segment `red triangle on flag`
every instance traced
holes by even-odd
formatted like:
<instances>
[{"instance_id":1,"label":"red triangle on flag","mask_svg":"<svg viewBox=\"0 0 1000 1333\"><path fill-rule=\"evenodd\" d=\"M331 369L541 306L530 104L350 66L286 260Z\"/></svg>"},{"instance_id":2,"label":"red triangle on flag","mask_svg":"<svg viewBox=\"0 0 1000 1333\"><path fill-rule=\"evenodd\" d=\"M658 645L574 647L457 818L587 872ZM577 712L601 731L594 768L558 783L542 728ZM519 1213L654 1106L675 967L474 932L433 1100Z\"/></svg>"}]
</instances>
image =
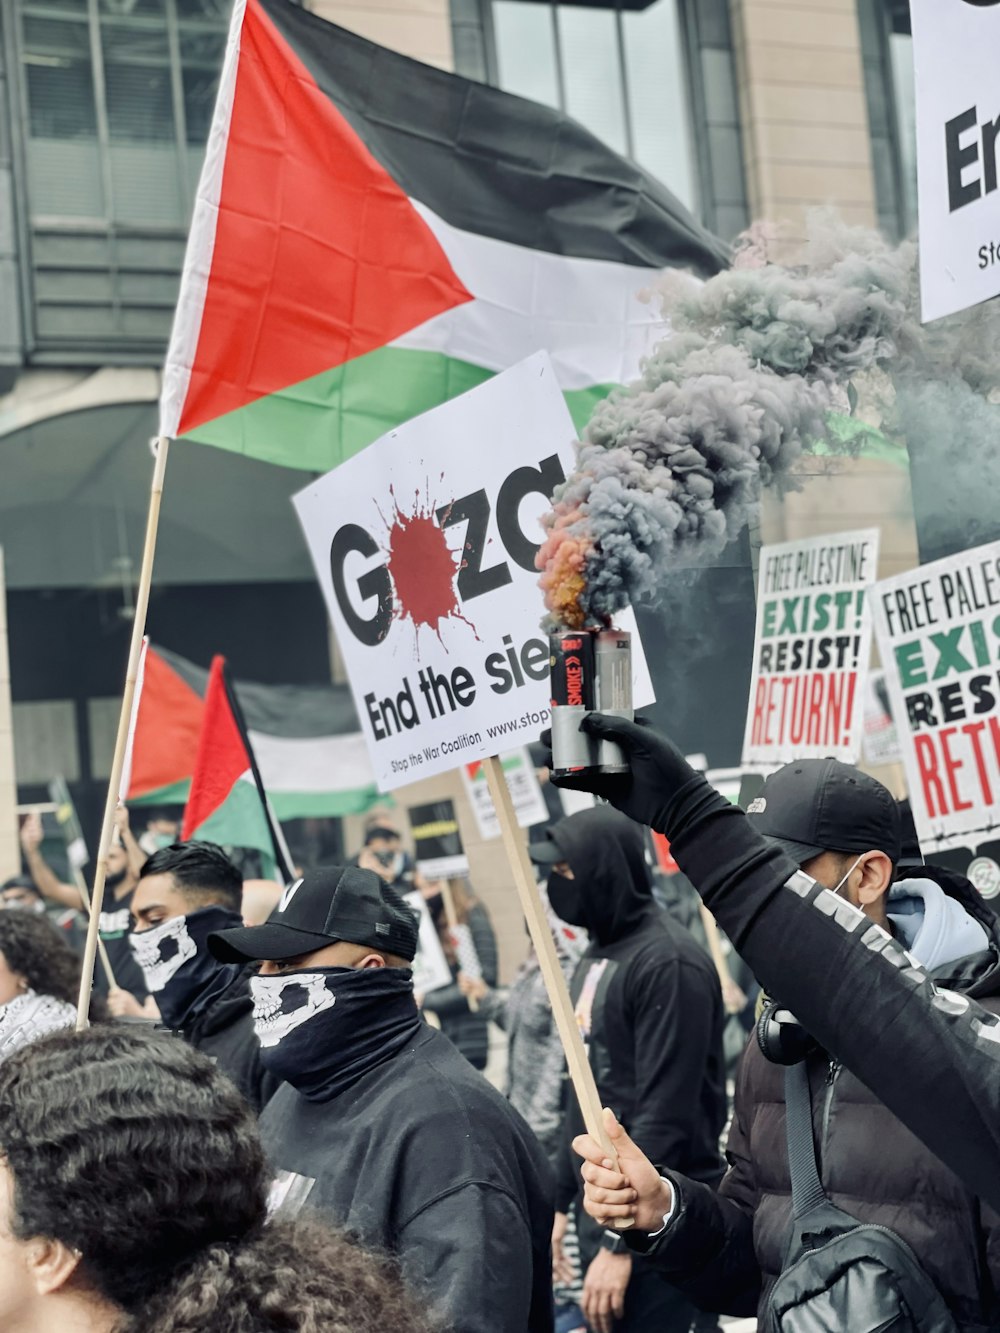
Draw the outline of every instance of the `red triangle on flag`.
<instances>
[{"instance_id":1,"label":"red triangle on flag","mask_svg":"<svg viewBox=\"0 0 1000 1333\"><path fill-rule=\"evenodd\" d=\"M160 657L152 647L148 647L145 656L142 689L137 712L127 799L135 798L187 780L193 771L205 705L197 692Z\"/></svg>"},{"instance_id":2,"label":"red triangle on flag","mask_svg":"<svg viewBox=\"0 0 1000 1333\"><path fill-rule=\"evenodd\" d=\"M182 839L187 839L228 799L235 783L251 768L251 761L230 705L223 674L225 659L219 655L212 659L204 703L204 714L189 796L184 815Z\"/></svg>"},{"instance_id":3,"label":"red triangle on flag","mask_svg":"<svg viewBox=\"0 0 1000 1333\"><path fill-rule=\"evenodd\" d=\"M212 419L382 346L439 313L473 299L453 271L436 238L403 191L376 160L255 1L247 0L211 264L194 361L178 431L182 435Z\"/></svg>"}]
</instances>

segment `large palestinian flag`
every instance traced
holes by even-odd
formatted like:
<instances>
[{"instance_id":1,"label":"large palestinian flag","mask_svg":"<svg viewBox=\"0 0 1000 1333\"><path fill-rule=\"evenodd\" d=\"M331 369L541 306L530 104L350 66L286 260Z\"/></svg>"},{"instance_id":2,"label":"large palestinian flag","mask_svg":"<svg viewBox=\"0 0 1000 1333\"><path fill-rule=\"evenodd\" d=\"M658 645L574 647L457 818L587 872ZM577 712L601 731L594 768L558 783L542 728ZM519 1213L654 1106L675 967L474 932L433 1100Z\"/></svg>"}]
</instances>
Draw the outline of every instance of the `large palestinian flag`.
<instances>
[{"instance_id":1,"label":"large palestinian flag","mask_svg":"<svg viewBox=\"0 0 1000 1333\"><path fill-rule=\"evenodd\" d=\"M347 686L273 686L239 683L234 691L271 805L279 819L314 816L341 816L366 810L379 798L375 779ZM209 673L177 654L151 645L145 654L138 702L135 711L127 784L123 794L128 804L179 804L187 802L203 727Z\"/></svg>"},{"instance_id":2,"label":"large palestinian flag","mask_svg":"<svg viewBox=\"0 0 1000 1333\"><path fill-rule=\"evenodd\" d=\"M320 19L289 0L237 0L192 226L176 319L165 368L160 431L284 464L324 473L389 429L543 348L549 351L578 425L611 387L633 377L662 328L656 306L639 299L660 269L685 265L706 276L726 262L723 249L664 187L561 113L395 54Z\"/></svg>"}]
</instances>

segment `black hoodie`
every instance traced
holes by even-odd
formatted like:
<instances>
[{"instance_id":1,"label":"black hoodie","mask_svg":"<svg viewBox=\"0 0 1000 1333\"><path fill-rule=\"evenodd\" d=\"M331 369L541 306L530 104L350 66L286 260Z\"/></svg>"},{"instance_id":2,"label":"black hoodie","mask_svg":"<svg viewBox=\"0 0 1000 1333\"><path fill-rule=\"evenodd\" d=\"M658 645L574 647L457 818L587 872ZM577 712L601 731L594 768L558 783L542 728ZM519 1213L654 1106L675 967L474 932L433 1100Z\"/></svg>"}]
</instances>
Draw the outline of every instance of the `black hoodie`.
<instances>
[{"instance_id":1,"label":"black hoodie","mask_svg":"<svg viewBox=\"0 0 1000 1333\"><path fill-rule=\"evenodd\" d=\"M237 1086L254 1110L260 1111L280 1085L280 1080L265 1070L260 1060L260 1045L254 1031L252 997L250 992L249 973L242 969L234 972L232 981L218 992L193 1019L181 1025L180 1034L195 1048L212 1058L218 1066Z\"/></svg>"},{"instance_id":2,"label":"black hoodie","mask_svg":"<svg viewBox=\"0 0 1000 1333\"><path fill-rule=\"evenodd\" d=\"M696 1179L715 1183L721 1174L718 1145L726 1111L722 1044L723 1010L719 982L712 962L684 928L670 919L655 905L642 830L633 821L606 806L569 816L552 827L551 836L575 875L572 882L552 873L549 895L556 913L588 930L592 942L574 974L572 994L588 1042L590 1059L603 1104L610 1106L645 1153L654 1161ZM579 1190L578 1163L567 1153L562 1157L558 1206L563 1212ZM570 1136L582 1130L578 1109L573 1101L567 1124Z\"/></svg>"}]
</instances>

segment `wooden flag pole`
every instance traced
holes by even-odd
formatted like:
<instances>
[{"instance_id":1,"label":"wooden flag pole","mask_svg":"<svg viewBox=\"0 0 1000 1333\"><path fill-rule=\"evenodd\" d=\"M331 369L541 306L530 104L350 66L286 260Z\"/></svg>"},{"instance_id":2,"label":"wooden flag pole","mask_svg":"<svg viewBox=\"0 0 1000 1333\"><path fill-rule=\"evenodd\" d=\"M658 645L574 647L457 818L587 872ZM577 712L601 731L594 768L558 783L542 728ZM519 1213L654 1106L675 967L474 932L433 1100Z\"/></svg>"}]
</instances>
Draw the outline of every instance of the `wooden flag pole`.
<instances>
[{"instance_id":1,"label":"wooden flag pole","mask_svg":"<svg viewBox=\"0 0 1000 1333\"><path fill-rule=\"evenodd\" d=\"M104 942L98 933L97 947L102 966L109 988L115 989L117 985L115 977ZM74 869L74 880L89 918L92 914L89 894L85 877L80 869Z\"/></svg>"},{"instance_id":2,"label":"wooden flag pole","mask_svg":"<svg viewBox=\"0 0 1000 1333\"><path fill-rule=\"evenodd\" d=\"M115 826L114 817L117 808L145 627L169 442L165 436L157 440L142 561L140 570L127 671L115 748L108 785L108 792L95 867L87 936L83 959L76 1027L80 1031L87 1027L107 869L107 859Z\"/></svg>"},{"instance_id":3,"label":"wooden flag pole","mask_svg":"<svg viewBox=\"0 0 1000 1333\"><path fill-rule=\"evenodd\" d=\"M610 1160L617 1166L617 1155L604 1126L601 1102L572 1004L526 847L520 833L500 758L492 755L484 761L486 777L499 822L502 839L514 877L523 910L548 994L560 1039L566 1056L568 1069L588 1133L601 1144ZM615 1221L615 1229L627 1229L634 1224L632 1218Z\"/></svg>"}]
</instances>

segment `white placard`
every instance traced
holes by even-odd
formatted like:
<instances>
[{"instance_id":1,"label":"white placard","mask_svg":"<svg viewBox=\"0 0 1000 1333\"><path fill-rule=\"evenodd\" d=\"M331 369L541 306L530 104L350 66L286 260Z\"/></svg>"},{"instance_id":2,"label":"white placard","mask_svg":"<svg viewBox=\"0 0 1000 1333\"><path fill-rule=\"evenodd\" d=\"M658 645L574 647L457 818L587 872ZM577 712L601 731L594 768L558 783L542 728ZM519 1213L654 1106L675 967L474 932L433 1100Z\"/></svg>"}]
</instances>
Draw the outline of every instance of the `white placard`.
<instances>
[{"instance_id":1,"label":"white placard","mask_svg":"<svg viewBox=\"0 0 1000 1333\"><path fill-rule=\"evenodd\" d=\"M418 950L412 964L414 990L419 994L425 994L452 983L453 979L438 933L424 899L418 889L402 896L412 910L420 914Z\"/></svg>"},{"instance_id":2,"label":"white placard","mask_svg":"<svg viewBox=\"0 0 1000 1333\"><path fill-rule=\"evenodd\" d=\"M902 757L897 733L888 698L888 690L884 670L872 669L866 674L864 690L864 718L863 751L865 762L873 766L900 762Z\"/></svg>"},{"instance_id":3,"label":"white placard","mask_svg":"<svg viewBox=\"0 0 1000 1333\"><path fill-rule=\"evenodd\" d=\"M889 699L901 747L917 834L925 855L954 846L975 846L993 836L1000 821L1000 687L997 666L1000 655L1000 545L999 541L967 551L877 583L870 595L876 636L889 690Z\"/></svg>"},{"instance_id":4,"label":"white placard","mask_svg":"<svg viewBox=\"0 0 1000 1333\"><path fill-rule=\"evenodd\" d=\"M335 629L379 786L385 791L537 739L549 718L548 642L539 627L544 607L533 560L543 534L540 521L554 489L573 466L575 431L547 353L538 353L475 389L397 428L293 498ZM618 616L618 626L632 631L636 707L651 701L652 691L633 615Z\"/></svg>"},{"instance_id":5,"label":"white placard","mask_svg":"<svg viewBox=\"0 0 1000 1333\"><path fill-rule=\"evenodd\" d=\"M503 771L519 826L525 828L547 821L549 814L536 772L527 749L521 748L501 756ZM480 762L462 765L462 777L481 839L488 840L501 836L499 822L490 794L484 770Z\"/></svg>"},{"instance_id":6,"label":"white placard","mask_svg":"<svg viewBox=\"0 0 1000 1333\"><path fill-rule=\"evenodd\" d=\"M929 321L964 309L1000 293L1000 196L997 192L1000 139L1000 82L996 76L1000 47L1000 5L979 0L910 0L914 62L918 179L920 276L923 321Z\"/></svg>"},{"instance_id":7,"label":"white placard","mask_svg":"<svg viewBox=\"0 0 1000 1333\"><path fill-rule=\"evenodd\" d=\"M750 695L742 762L745 768L773 767L795 759L832 756L853 764L860 754L862 727L862 700L857 678L868 667L872 626L864 594L876 577L879 540L878 528L808 538L760 548L756 627Z\"/></svg>"}]
</instances>

